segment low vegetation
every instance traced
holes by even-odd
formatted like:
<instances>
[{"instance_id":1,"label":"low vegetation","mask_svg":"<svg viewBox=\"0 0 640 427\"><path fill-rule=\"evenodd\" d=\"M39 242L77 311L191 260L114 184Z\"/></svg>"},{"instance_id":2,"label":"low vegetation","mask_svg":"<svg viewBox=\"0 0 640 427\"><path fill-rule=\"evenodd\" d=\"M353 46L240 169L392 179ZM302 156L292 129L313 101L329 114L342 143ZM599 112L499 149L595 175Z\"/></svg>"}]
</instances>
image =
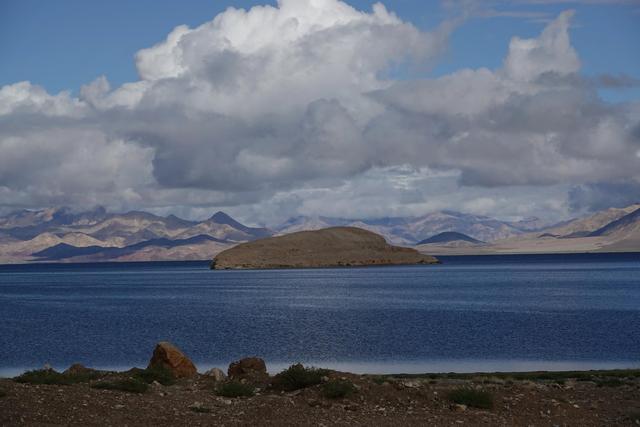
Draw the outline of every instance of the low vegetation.
<instances>
[{"instance_id":1,"label":"low vegetation","mask_svg":"<svg viewBox=\"0 0 640 427\"><path fill-rule=\"evenodd\" d=\"M273 378L272 387L278 390L288 391L292 391L316 385L321 383L323 377L327 376L329 371L325 369L321 369L305 367L301 364L295 364L279 373Z\"/></svg>"},{"instance_id":2,"label":"low vegetation","mask_svg":"<svg viewBox=\"0 0 640 427\"><path fill-rule=\"evenodd\" d=\"M525 380L534 381L549 381L558 382L563 380L590 381L598 382L600 380L608 378L640 378L640 369L618 369L614 370L571 371L550 371L528 372L507 372L485 373L439 373L417 374L397 374L385 376L388 378L418 378L441 379L449 379L480 380L484 378L488 379L513 380L521 381Z\"/></svg>"},{"instance_id":3,"label":"low vegetation","mask_svg":"<svg viewBox=\"0 0 640 427\"><path fill-rule=\"evenodd\" d=\"M80 383L85 383L100 378L102 374L96 371L92 372L74 373L75 374L60 373L51 369L43 369L37 370L28 371L13 379L15 381L21 383L55 385L68 385Z\"/></svg>"},{"instance_id":4,"label":"low vegetation","mask_svg":"<svg viewBox=\"0 0 640 427\"><path fill-rule=\"evenodd\" d=\"M7 396L7 392L1 389L0 390L0 398L6 397Z\"/></svg>"},{"instance_id":5,"label":"low vegetation","mask_svg":"<svg viewBox=\"0 0 640 427\"><path fill-rule=\"evenodd\" d=\"M166 368L158 367L152 367L154 368L141 369L137 369L133 371L134 378L138 379L148 384L150 384L156 381L162 385L169 386L175 384L176 380L172 372Z\"/></svg>"},{"instance_id":6,"label":"low vegetation","mask_svg":"<svg viewBox=\"0 0 640 427\"><path fill-rule=\"evenodd\" d=\"M380 385L385 384L383 383L388 382L388 378L384 376L373 376L375 377L371 377L371 382L372 380L375 384Z\"/></svg>"},{"instance_id":7,"label":"low vegetation","mask_svg":"<svg viewBox=\"0 0 640 427\"><path fill-rule=\"evenodd\" d=\"M607 379L602 379L598 381L596 381L597 386L600 387L619 387L627 384L628 383L618 378L609 378Z\"/></svg>"},{"instance_id":8,"label":"low vegetation","mask_svg":"<svg viewBox=\"0 0 640 427\"><path fill-rule=\"evenodd\" d=\"M333 399L337 399L347 397L356 391L356 388L352 382L347 380L330 380L323 385L322 390L322 395L326 398Z\"/></svg>"},{"instance_id":9,"label":"low vegetation","mask_svg":"<svg viewBox=\"0 0 640 427\"><path fill-rule=\"evenodd\" d=\"M125 379L109 381L102 381L92 384L91 387L97 389L109 390L122 391L132 393L145 393L148 389L148 384L138 379L132 378L128 378L130 379Z\"/></svg>"},{"instance_id":10,"label":"low vegetation","mask_svg":"<svg viewBox=\"0 0 640 427\"><path fill-rule=\"evenodd\" d=\"M244 397L250 397L254 395L255 391L253 386L249 384L244 384L240 382L235 381L232 381L221 384L216 390L216 394L223 397L233 398Z\"/></svg>"},{"instance_id":11,"label":"low vegetation","mask_svg":"<svg viewBox=\"0 0 640 427\"><path fill-rule=\"evenodd\" d=\"M631 422L636 424L640 424L640 410L633 410L628 412L627 413L627 417Z\"/></svg>"},{"instance_id":12,"label":"low vegetation","mask_svg":"<svg viewBox=\"0 0 640 427\"><path fill-rule=\"evenodd\" d=\"M460 404L475 408L484 409L491 409L493 406L493 397L489 392L478 390L461 388L450 391L447 398L453 403Z\"/></svg>"}]
</instances>

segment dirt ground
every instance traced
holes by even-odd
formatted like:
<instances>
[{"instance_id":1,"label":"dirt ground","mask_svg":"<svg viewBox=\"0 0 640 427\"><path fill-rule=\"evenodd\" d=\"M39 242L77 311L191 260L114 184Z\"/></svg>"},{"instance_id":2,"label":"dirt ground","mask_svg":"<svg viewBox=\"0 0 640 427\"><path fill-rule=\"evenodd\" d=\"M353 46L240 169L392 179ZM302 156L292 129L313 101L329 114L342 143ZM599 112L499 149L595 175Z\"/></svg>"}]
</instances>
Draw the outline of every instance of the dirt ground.
<instances>
[{"instance_id":1,"label":"dirt ground","mask_svg":"<svg viewBox=\"0 0 640 427\"><path fill-rule=\"evenodd\" d=\"M356 391L346 398L330 399L322 396L322 384L291 392L259 389L254 397L230 398L217 396L212 378L200 376L167 387L154 382L147 391L141 394L92 388L90 383L67 385L40 385L19 383L9 379L0 379L0 426L24 425L35 426L66 425L99 426L256 426L461 426L625 426L640 425L640 376L635 370L628 377L617 373L615 378L608 378L606 373L586 377L554 379L511 379L508 375L460 378L443 376L375 377L332 372L331 378L345 378L355 385ZM479 409L453 403L448 395L452 390L461 388L487 391L493 398L493 408Z\"/></svg>"}]
</instances>

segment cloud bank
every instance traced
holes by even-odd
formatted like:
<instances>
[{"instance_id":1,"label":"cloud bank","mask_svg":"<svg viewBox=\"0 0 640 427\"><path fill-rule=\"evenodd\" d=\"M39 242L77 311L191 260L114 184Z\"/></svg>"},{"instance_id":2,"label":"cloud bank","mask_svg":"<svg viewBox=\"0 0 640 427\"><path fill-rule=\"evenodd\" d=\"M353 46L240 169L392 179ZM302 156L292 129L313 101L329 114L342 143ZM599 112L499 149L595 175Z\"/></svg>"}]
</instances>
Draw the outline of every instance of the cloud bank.
<instances>
[{"instance_id":1,"label":"cloud bank","mask_svg":"<svg viewBox=\"0 0 640 427\"><path fill-rule=\"evenodd\" d=\"M242 207L256 218L301 213L364 216L419 214L421 209L453 208L516 215L533 201L539 210L592 208L589 189L640 187L640 107L638 103L610 104L598 98L597 85L635 84L627 78L602 77L598 84L580 74L580 57L570 43L569 28L573 11L563 12L534 39L512 38L500 69L466 69L434 79L410 79L406 70L430 67L447 48L448 37L460 22L447 20L430 32L421 31L377 3L370 12L361 12L339 0L280 0L276 7L260 6L247 11L230 8L198 28L176 27L164 41L138 52L135 63L141 79L113 89L104 76L82 87L77 98L65 92L55 95L25 81L0 88L0 203L6 207L33 207L65 204L80 207L102 204L114 209L149 208L197 215L213 206ZM529 204L517 195L530 194Z\"/></svg>"}]
</instances>

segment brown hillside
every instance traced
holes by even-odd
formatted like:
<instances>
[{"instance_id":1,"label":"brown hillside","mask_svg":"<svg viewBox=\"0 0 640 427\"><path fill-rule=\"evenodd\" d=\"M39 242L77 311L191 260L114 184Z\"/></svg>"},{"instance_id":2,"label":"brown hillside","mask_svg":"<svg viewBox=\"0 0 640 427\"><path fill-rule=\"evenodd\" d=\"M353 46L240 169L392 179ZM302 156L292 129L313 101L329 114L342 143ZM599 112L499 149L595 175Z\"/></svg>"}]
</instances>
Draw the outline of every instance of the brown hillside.
<instances>
[{"instance_id":1,"label":"brown hillside","mask_svg":"<svg viewBox=\"0 0 640 427\"><path fill-rule=\"evenodd\" d=\"M263 239L241 244L218 254L211 264L211 269L256 269L279 268L305 268L351 266L418 264L433 264L438 262L435 257L424 255L413 249L389 245L384 238L372 232L354 227L334 227L315 231L303 231L281 236Z\"/></svg>"}]
</instances>

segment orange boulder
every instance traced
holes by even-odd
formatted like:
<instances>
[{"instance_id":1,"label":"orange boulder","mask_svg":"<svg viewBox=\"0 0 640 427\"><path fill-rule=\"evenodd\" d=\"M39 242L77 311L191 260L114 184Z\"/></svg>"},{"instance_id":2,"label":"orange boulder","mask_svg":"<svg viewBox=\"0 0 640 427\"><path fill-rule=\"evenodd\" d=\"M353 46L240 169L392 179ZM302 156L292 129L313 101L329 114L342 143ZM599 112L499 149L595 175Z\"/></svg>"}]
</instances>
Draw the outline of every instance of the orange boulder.
<instances>
[{"instance_id":1,"label":"orange boulder","mask_svg":"<svg viewBox=\"0 0 640 427\"><path fill-rule=\"evenodd\" d=\"M197 373L197 369L191 360L182 353L179 349L169 342L159 342L154 349L153 355L149 363L149 368L155 368L160 367L171 371L176 378L194 377Z\"/></svg>"}]
</instances>

